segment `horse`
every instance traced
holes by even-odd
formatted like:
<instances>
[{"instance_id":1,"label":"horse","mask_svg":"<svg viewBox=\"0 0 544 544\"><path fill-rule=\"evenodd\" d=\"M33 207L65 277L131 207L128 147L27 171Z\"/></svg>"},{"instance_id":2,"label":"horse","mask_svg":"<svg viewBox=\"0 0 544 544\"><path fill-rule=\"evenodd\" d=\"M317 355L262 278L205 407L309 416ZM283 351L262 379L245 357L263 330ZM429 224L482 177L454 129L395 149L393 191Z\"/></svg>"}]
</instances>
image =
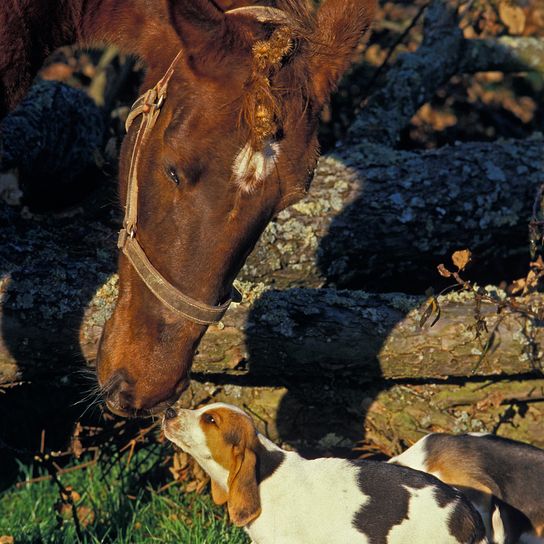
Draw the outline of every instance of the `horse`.
<instances>
[{"instance_id":1,"label":"horse","mask_svg":"<svg viewBox=\"0 0 544 544\"><path fill-rule=\"evenodd\" d=\"M119 238L119 296L113 313L103 329L96 360L98 383L109 410L122 416L146 416L163 410L178 399L189 384L189 374L195 350L208 326L220 319L233 298L233 281L266 225L281 210L302 198L308 191L318 159L317 131L319 114L349 63L354 50L372 22L377 0L325 0L317 10L302 0L277 0L267 7L229 0L65 0L51 3L45 0L7 0L0 9L0 111L11 108L20 99L46 55L60 45L110 43L141 58L147 67L140 98L136 101L127 120L128 131L120 152L119 185L121 201L125 203L125 216Z\"/></svg>"}]
</instances>

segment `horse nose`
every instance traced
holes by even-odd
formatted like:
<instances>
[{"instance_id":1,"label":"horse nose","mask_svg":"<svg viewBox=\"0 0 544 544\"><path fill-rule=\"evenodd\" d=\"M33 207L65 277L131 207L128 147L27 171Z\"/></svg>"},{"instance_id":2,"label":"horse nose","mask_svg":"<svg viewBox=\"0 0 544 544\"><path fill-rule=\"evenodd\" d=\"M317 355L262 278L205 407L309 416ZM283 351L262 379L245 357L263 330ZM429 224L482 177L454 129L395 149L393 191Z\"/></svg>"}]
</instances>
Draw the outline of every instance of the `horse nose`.
<instances>
[{"instance_id":1,"label":"horse nose","mask_svg":"<svg viewBox=\"0 0 544 544\"><path fill-rule=\"evenodd\" d=\"M120 376L114 383L115 383L108 392L106 398L107 405L114 413L118 413L122 412L125 413L140 407L136 405L133 394L131 390L131 386L127 380Z\"/></svg>"},{"instance_id":2,"label":"horse nose","mask_svg":"<svg viewBox=\"0 0 544 544\"><path fill-rule=\"evenodd\" d=\"M166 420L172 419L176 417L177 416L177 412L171 407L169 407L165 410L165 414L164 415Z\"/></svg>"}]
</instances>

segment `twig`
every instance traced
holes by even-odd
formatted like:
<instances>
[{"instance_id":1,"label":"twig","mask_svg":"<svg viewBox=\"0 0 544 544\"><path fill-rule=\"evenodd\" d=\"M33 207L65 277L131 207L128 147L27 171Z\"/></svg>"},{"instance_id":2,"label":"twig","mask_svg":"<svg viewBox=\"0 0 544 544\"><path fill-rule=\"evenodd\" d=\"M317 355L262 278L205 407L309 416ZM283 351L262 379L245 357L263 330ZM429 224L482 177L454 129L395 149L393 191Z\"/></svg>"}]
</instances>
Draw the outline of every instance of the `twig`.
<instances>
[{"instance_id":1,"label":"twig","mask_svg":"<svg viewBox=\"0 0 544 544\"><path fill-rule=\"evenodd\" d=\"M137 442L137 440L136 439L132 439L130 442L130 447L128 457L127 455L126 466L128 467L132 459Z\"/></svg>"},{"instance_id":2,"label":"twig","mask_svg":"<svg viewBox=\"0 0 544 544\"><path fill-rule=\"evenodd\" d=\"M373 88L377 80L389 62L393 54L399 45L402 43L409 33L415 26L431 2L426 2L418 11L407 27L403 31L397 39L389 49L385 58L378 68L377 68L367 84L364 88L362 94L364 96L368 96L369 93Z\"/></svg>"},{"instance_id":3,"label":"twig","mask_svg":"<svg viewBox=\"0 0 544 544\"><path fill-rule=\"evenodd\" d=\"M69 467L55 471L60 475L63 475L69 473L74 472L78 470L85 469L96 464L98 459L93 459L93 460L70 467ZM51 480L53 478L51 474L41 476L29 479L16 483L16 488L21 488L27 485Z\"/></svg>"},{"instance_id":4,"label":"twig","mask_svg":"<svg viewBox=\"0 0 544 544\"><path fill-rule=\"evenodd\" d=\"M59 472L55 467L49 455L45 454L41 454L35 458L41 462L49 473L51 480L57 485L61 501L69 505L70 506L78 542L83 542L83 535L76 506L72 496L72 491L63 485L59 478Z\"/></svg>"},{"instance_id":5,"label":"twig","mask_svg":"<svg viewBox=\"0 0 544 544\"><path fill-rule=\"evenodd\" d=\"M156 494L159 494L173 486L178 484L178 481L174 479L174 480L171 481L167 483L162 486L157 490L156 489Z\"/></svg>"}]
</instances>

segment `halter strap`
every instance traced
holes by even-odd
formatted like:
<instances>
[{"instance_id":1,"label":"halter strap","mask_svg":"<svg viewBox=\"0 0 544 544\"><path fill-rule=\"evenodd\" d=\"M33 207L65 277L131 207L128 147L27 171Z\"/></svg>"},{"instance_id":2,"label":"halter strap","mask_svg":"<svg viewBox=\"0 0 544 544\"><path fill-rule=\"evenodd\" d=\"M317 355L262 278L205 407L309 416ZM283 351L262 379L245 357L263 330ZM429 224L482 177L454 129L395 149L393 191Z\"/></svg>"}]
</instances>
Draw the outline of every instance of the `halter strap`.
<instances>
[{"instance_id":1,"label":"halter strap","mask_svg":"<svg viewBox=\"0 0 544 544\"><path fill-rule=\"evenodd\" d=\"M154 87L146 92L135 101L125 123L127 132L137 116L141 115L142 119L136 135L130 161L123 226L119 233L118 247L127 258L139 276L148 288L167 308L185 318L196 323L206 325L219 322L233 300L240 303L242 297L239 291L233 286L231 297L225 303L215 306L211 306L196 300L183 293L165 279L149 260L144 250L136 238L138 213L138 168L141 150L157 120L162 106L166 98L168 85L177 62L182 55L181 50L173 60L165 74Z\"/></svg>"}]
</instances>

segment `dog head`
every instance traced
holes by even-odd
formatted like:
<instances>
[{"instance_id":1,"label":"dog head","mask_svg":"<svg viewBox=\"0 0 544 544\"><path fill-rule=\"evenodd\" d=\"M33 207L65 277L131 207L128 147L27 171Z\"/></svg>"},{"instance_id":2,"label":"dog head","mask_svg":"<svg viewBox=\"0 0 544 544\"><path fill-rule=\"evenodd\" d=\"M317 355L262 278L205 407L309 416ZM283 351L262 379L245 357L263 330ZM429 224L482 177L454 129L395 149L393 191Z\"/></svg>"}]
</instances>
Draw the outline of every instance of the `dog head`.
<instances>
[{"instance_id":1,"label":"dog head","mask_svg":"<svg viewBox=\"0 0 544 544\"><path fill-rule=\"evenodd\" d=\"M212 497L216 504L227 503L230 519L236 526L245 526L260 515L261 509L256 471L259 442L253 421L246 413L234 406L221 403L215 403L196 410L168 409L164 415L163 427L166 437L192 456L211 477Z\"/></svg>"}]
</instances>

